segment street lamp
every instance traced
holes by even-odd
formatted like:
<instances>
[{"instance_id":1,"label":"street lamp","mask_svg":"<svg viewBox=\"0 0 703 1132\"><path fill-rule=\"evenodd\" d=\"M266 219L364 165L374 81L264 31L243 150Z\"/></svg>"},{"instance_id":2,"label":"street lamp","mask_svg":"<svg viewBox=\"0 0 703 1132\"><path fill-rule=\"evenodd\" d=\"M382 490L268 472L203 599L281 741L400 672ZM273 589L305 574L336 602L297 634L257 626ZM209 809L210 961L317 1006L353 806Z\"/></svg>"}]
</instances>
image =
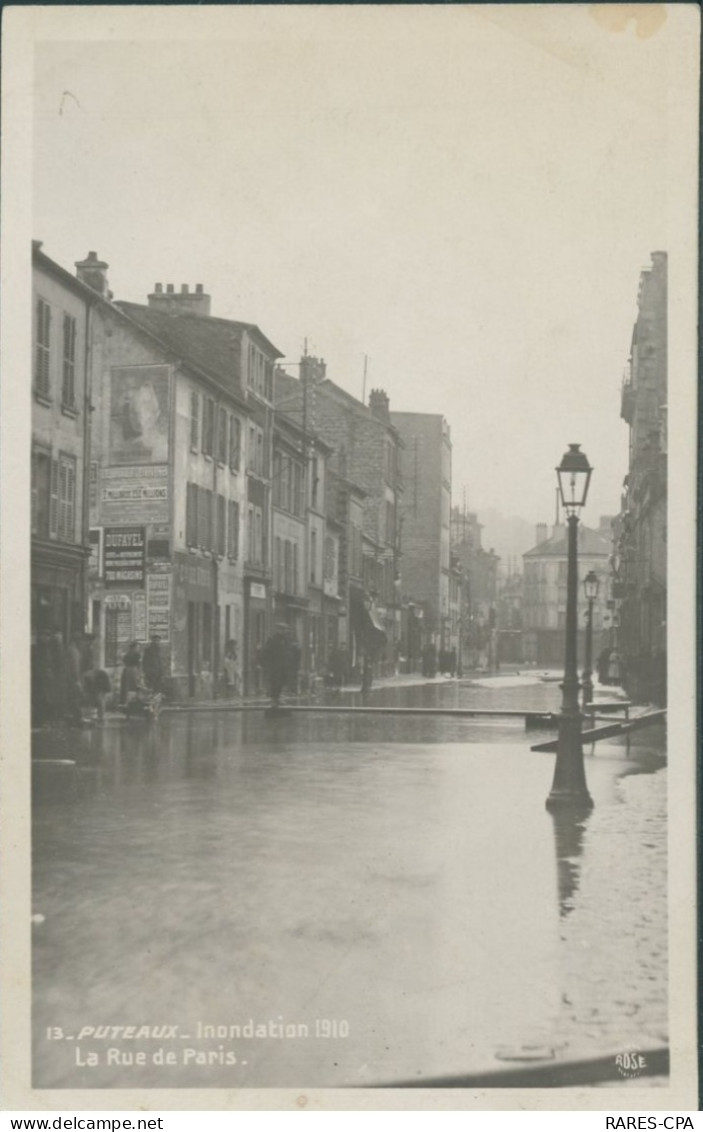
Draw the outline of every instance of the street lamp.
<instances>
[{"instance_id":1,"label":"street lamp","mask_svg":"<svg viewBox=\"0 0 703 1132\"><path fill-rule=\"evenodd\" d=\"M584 579L584 591L588 604L586 626L585 659L585 665L582 678L584 711L593 700L592 661L593 621L593 606L599 592L599 580L594 570L590 570Z\"/></svg>"},{"instance_id":2,"label":"street lamp","mask_svg":"<svg viewBox=\"0 0 703 1132\"><path fill-rule=\"evenodd\" d=\"M592 470L585 455L578 444L571 444L556 469L561 502L568 519L568 548L565 667L562 688L563 695L559 726L556 764L551 792L546 802L547 809L551 811L567 807L591 808L593 804L586 785L581 733L582 717L579 708L579 683L577 671L577 532L580 512L586 501Z\"/></svg>"}]
</instances>

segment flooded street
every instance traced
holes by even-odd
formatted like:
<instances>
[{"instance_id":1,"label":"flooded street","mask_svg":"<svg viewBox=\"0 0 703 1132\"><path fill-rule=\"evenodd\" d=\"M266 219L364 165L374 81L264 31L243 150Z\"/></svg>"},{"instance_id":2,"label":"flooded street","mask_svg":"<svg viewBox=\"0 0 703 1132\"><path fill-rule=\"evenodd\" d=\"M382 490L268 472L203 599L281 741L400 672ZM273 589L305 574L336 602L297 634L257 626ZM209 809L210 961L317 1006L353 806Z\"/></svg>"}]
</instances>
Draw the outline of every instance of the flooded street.
<instances>
[{"instance_id":1,"label":"flooded street","mask_svg":"<svg viewBox=\"0 0 703 1132\"><path fill-rule=\"evenodd\" d=\"M60 793L40 769L34 819L34 912L45 918L34 930L34 1086L39 1087L164 1087L329 1086L390 1084L512 1064L538 1050L557 1059L666 1044L666 797L662 734L646 730L627 756L624 743L600 744L585 766L595 809L584 821L550 817L543 806L553 778L554 756L528 750L542 736L518 720L288 713L271 719L260 712L166 712L154 725L117 721L72 735L62 752L35 743L35 757L71 757L79 763L78 795ZM374 692L369 704L558 710L556 684L503 685L436 685Z\"/></svg>"}]
</instances>

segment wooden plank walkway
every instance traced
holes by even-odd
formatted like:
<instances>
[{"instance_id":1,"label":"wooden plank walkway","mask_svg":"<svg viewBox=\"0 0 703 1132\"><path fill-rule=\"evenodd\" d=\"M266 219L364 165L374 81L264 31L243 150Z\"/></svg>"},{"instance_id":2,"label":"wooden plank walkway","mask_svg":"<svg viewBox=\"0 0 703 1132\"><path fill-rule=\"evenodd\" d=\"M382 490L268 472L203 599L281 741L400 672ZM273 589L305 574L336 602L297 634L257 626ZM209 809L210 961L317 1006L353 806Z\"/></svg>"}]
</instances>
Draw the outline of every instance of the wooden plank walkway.
<instances>
[{"instance_id":1,"label":"wooden plank walkway","mask_svg":"<svg viewBox=\"0 0 703 1132\"><path fill-rule=\"evenodd\" d=\"M667 709L660 709L622 722L610 723L606 726L582 731L581 739L584 743L595 742L599 740L622 735L627 736L633 731L664 721L667 714ZM532 751L547 752L555 752L558 747L558 740L554 739L530 746Z\"/></svg>"}]
</instances>

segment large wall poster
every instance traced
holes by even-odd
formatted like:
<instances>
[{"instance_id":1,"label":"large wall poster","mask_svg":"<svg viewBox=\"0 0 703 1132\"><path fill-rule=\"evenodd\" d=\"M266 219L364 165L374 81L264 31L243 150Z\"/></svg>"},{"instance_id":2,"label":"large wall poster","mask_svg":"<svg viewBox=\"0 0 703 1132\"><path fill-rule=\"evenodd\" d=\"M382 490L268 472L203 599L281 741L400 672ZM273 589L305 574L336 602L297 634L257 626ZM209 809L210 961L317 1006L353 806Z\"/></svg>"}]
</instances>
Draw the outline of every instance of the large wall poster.
<instances>
[{"instance_id":1,"label":"large wall poster","mask_svg":"<svg viewBox=\"0 0 703 1132\"><path fill-rule=\"evenodd\" d=\"M121 367L112 369L110 385L109 464L116 465L166 464L168 460L169 438L169 388L170 366L147 366Z\"/></svg>"}]
</instances>

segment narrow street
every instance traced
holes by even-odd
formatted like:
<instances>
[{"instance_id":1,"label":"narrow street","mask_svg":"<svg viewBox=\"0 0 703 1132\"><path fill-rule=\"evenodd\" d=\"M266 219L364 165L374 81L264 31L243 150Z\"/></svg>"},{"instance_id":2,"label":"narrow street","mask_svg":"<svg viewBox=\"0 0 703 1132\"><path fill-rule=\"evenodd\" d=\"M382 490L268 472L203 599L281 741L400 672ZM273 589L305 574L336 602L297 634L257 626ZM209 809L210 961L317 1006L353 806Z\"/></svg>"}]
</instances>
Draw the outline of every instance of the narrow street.
<instances>
[{"instance_id":1,"label":"narrow street","mask_svg":"<svg viewBox=\"0 0 703 1132\"><path fill-rule=\"evenodd\" d=\"M654 728L634 736L629 756L623 742L600 743L585 765L595 809L584 821L553 819L545 810L555 757L529 751L533 736L519 720L284 714L215 711L165 714L153 725L120 721L68 734L78 769L77 793L40 768L35 776L34 855L34 984L34 1087L369 1086L525 1063L537 1056L559 1060L667 1044L666 779L663 730ZM557 710L560 696L557 684L509 678L378 689L368 703ZM43 736L37 733L34 756L41 758Z\"/></svg>"}]
</instances>

